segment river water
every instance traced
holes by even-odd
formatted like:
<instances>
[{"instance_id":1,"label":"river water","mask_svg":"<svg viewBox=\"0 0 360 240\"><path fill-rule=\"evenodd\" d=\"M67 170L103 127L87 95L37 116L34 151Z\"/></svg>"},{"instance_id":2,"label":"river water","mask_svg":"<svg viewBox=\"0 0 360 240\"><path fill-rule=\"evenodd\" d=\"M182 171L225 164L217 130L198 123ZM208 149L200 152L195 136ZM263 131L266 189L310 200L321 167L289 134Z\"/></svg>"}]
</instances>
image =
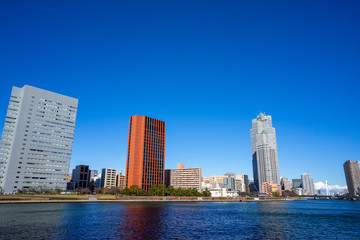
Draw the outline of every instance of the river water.
<instances>
[{"instance_id":1,"label":"river water","mask_svg":"<svg viewBox=\"0 0 360 240\"><path fill-rule=\"evenodd\" d=\"M360 239L360 202L335 200L309 200L305 201L263 202L213 203L202 202L124 203L45 203L23 204L0 204L0 239Z\"/></svg>"}]
</instances>

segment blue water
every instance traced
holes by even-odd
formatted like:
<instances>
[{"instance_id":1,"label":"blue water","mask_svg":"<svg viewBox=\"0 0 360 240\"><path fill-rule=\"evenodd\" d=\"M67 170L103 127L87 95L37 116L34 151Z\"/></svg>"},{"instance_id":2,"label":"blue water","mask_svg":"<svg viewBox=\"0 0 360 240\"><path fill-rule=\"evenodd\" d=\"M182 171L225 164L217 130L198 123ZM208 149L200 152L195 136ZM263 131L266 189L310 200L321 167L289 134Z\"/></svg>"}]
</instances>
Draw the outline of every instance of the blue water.
<instances>
[{"instance_id":1,"label":"blue water","mask_svg":"<svg viewBox=\"0 0 360 240\"><path fill-rule=\"evenodd\" d=\"M227 203L121 203L52 203L30 204L0 204L0 239L360 239L360 202L333 200L309 200L307 201L269 202Z\"/></svg>"}]
</instances>

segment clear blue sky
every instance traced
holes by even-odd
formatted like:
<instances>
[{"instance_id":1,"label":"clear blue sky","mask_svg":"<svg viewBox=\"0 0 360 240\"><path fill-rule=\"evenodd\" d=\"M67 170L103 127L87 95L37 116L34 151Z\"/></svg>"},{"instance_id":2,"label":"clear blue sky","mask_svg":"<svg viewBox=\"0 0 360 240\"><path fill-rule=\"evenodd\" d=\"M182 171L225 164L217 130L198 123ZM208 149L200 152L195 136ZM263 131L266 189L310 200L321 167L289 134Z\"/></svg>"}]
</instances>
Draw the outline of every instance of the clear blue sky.
<instances>
[{"instance_id":1,"label":"clear blue sky","mask_svg":"<svg viewBox=\"0 0 360 240\"><path fill-rule=\"evenodd\" d=\"M277 135L280 176L299 179L301 173L309 171L315 182L328 180L330 184L346 185L342 165L347 159L360 160L359 90L360 62L360 3L356 1L109 1L17 1L3 0L0 4L0 120L3 124L12 85L20 87L26 84L78 98L79 104L71 168L78 164L88 164L92 169L111 168L125 171L129 116L138 114L167 121L166 148L166 168L175 168L177 162L184 162L186 167L202 167L203 176L218 175L230 171L252 175L250 135L251 121L261 111L272 116Z\"/></svg>"}]
</instances>

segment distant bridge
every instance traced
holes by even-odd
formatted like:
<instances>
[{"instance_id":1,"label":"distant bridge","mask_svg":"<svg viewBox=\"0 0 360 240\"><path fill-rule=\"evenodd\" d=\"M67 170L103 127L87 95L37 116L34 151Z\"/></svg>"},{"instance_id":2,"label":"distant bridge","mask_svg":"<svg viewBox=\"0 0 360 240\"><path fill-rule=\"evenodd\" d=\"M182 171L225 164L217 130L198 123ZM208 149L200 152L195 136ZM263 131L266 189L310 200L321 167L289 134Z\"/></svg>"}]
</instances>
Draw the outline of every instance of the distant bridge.
<instances>
[{"instance_id":1,"label":"distant bridge","mask_svg":"<svg viewBox=\"0 0 360 240\"><path fill-rule=\"evenodd\" d=\"M299 197L309 198L318 199L330 199L334 198L334 196L326 195L299 195Z\"/></svg>"},{"instance_id":2,"label":"distant bridge","mask_svg":"<svg viewBox=\"0 0 360 240\"><path fill-rule=\"evenodd\" d=\"M360 201L360 196L338 196L322 195L299 195L299 197L307 198L318 199L340 199L355 200Z\"/></svg>"}]
</instances>

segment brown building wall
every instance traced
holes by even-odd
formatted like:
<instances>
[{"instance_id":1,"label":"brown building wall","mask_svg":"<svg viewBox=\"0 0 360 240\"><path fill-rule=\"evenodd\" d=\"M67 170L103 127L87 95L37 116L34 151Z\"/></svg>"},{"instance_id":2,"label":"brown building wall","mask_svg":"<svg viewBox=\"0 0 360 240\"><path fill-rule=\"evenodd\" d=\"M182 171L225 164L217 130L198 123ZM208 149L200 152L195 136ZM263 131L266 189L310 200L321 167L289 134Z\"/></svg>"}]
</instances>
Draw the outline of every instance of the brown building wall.
<instances>
[{"instance_id":1,"label":"brown building wall","mask_svg":"<svg viewBox=\"0 0 360 240\"><path fill-rule=\"evenodd\" d=\"M179 168L175 169L169 169L165 170L165 185L167 186L171 185L175 188L195 188L200 192L202 191L201 184L201 168Z\"/></svg>"},{"instance_id":2,"label":"brown building wall","mask_svg":"<svg viewBox=\"0 0 360 240\"><path fill-rule=\"evenodd\" d=\"M129 126L128 152L127 156L126 173L126 187L129 187L133 185L138 185L141 189L149 190L152 185L157 184L164 184L165 139L166 126L166 122L143 116L135 115L130 117Z\"/></svg>"},{"instance_id":3,"label":"brown building wall","mask_svg":"<svg viewBox=\"0 0 360 240\"><path fill-rule=\"evenodd\" d=\"M144 145L145 125L145 117L136 115L131 117L130 116L129 125L128 148L127 158L126 173L126 187L129 187L133 185L136 185L142 188L142 182L143 160Z\"/></svg>"}]
</instances>

